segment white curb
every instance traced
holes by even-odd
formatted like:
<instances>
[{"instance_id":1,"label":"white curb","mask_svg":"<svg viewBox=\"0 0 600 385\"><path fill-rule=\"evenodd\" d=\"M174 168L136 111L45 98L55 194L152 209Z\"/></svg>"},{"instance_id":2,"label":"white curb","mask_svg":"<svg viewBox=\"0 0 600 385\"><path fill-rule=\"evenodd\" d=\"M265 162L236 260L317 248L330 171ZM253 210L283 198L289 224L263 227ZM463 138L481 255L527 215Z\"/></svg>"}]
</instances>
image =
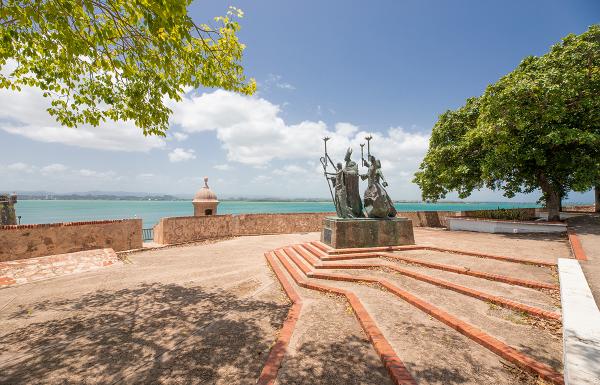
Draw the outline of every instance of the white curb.
<instances>
[{"instance_id":1,"label":"white curb","mask_svg":"<svg viewBox=\"0 0 600 385\"><path fill-rule=\"evenodd\" d=\"M564 354L564 376L566 385L600 385L600 313L579 263L577 260L572 259L558 258L558 264L562 310Z\"/></svg>"}]
</instances>

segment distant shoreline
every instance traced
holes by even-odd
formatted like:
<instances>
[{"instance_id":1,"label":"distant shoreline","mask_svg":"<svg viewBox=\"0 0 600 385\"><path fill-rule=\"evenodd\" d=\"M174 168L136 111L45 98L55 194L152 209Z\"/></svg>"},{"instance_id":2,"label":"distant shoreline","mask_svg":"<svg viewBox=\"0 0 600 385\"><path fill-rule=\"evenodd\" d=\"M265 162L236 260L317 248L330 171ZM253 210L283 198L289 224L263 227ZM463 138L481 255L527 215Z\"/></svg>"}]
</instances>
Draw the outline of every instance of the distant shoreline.
<instances>
[{"instance_id":1,"label":"distant shoreline","mask_svg":"<svg viewBox=\"0 0 600 385\"><path fill-rule=\"evenodd\" d=\"M95 197L81 197L73 198L55 197L51 198L33 197L27 197L23 198L19 197L17 201L112 201L135 202L191 202L193 198L187 199L181 198L163 199L156 197L117 197L113 198ZM279 199L275 198L271 199L232 198L230 199L219 199L219 202L254 202L277 203L331 203L331 199ZM394 203L427 204L449 204L466 205L471 204L475 205L483 203L500 203L504 204L508 203L537 205L537 202L505 201L443 201L431 202L411 200L394 200ZM591 203L585 203L577 202L575 203L568 203L564 206L584 206L591 205Z\"/></svg>"},{"instance_id":2,"label":"distant shoreline","mask_svg":"<svg viewBox=\"0 0 600 385\"><path fill-rule=\"evenodd\" d=\"M90 195L68 194L28 195L29 194L18 195L18 201L129 201L146 202L150 201L165 202L172 202L191 201L193 197L185 198L170 195L152 195L148 196L130 195ZM276 198L264 197L260 198L238 197L220 198L219 201L224 202L250 202L273 203L331 203L331 199L323 198ZM535 201L530 202L526 201L471 201L449 200L442 200L435 202L431 202L416 200L394 200L394 203L405 204L459 204L463 205L489 203L498 203L527 204L538 205ZM584 206L593 205L593 202L565 202L563 206Z\"/></svg>"}]
</instances>

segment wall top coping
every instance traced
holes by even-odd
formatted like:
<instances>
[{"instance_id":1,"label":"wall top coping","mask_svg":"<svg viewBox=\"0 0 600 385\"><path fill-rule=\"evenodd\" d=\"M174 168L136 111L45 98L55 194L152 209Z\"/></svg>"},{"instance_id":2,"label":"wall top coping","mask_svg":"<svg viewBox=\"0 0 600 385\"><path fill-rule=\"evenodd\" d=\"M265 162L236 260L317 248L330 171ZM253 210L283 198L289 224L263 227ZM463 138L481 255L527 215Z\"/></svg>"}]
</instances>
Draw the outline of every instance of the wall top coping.
<instances>
[{"instance_id":1,"label":"wall top coping","mask_svg":"<svg viewBox=\"0 0 600 385\"><path fill-rule=\"evenodd\" d=\"M166 220L189 219L195 219L204 220L208 218L229 217L259 216L287 216L310 215L331 215L336 213L328 212L301 212L297 213L254 213L232 214L222 214L203 216L196 216L192 215L188 216L168 217L164 217L159 220L161 221Z\"/></svg>"},{"instance_id":2,"label":"wall top coping","mask_svg":"<svg viewBox=\"0 0 600 385\"><path fill-rule=\"evenodd\" d=\"M0 230L9 230L30 229L39 228L62 227L73 226L90 225L94 225L115 223L131 221L141 221L141 218L130 218L128 219L106 220L94 221L72 222L47 223L41 224L33 224L11 225L1 225Z\"/></svg>"},{"instance_id":3,"label":"wall top coping","mask_svg":"<svg viewBox=\"0 0 600 385\"><path fill-rule=\"evenodd\" d=\"M296 212L292 213L252 213L230 214L221 214L206 216L193 216L195 215L184 216L164 217L160 218L159 222L171 220L188 219L206 220L207 218L230 217L259 216L291 216L308 215L312 216L317 215L327 216L336 215L336 212ZM449 214L454 213L459 215L466 211L451 211L429 210L427 211L398 211L398 215L401 216L405 214L436 213L440 213Z\"/></svg>"},{"instance_id":4,"label":"wall top coping","mask_svg":"<svg viewBox=\"0 0 600 385\"><path fill-rule=\"evenodd\" d=\"M506 223L510 223L528 225L555 226L564 227L568 226L562 222L530 221L504 220L497 219L483 218L461 216L454 216L452 217L448 217L445 219L452 221L462 221L460 220L469 221L480 221L487 222Z\"/></svg>"}]
</instances>

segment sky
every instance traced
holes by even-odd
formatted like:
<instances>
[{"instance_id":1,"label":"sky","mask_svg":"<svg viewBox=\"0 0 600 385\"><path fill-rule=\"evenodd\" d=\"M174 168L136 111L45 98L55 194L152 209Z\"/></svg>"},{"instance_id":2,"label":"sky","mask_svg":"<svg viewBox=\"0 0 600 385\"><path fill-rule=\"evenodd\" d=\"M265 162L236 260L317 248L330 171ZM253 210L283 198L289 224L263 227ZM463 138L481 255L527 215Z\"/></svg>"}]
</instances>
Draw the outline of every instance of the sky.
<instances>
[{"instance_id":1,"label":"sky","mask_svg":"<svg viewBox=\"0 0 600 385\"><path fill-rule=\"evenodd\" d=\"M328 146L333 160L342 160L346 148L353 147L355 160L360 160L360 146L366 135L373 134L372 153L381 159L391 197L396 200L420 200L420 190L411 180L427 149L430 132L440 113L461 106L468 97L480 95L487 85L514 69L525 56L545 54L550 46L569 33L579 34L600 20L600 2L596 0L547 1L426 1L422 0L364 1L292 1L272 0L227 2L214 0L196 0L188 10L198 24L224 14L230 4L244 10L240 39L246 46L243 62L247 75L256 79L259 91L250 97L212 89L192 89L181 102L174 105L167 138L146 137L130 122L108 122L98 127L61 128L45 110L48 103L35 88L16 92L0 89L0 191L50 191L60 193L90 191L119 191L191 195L203 185L202 178L207 175L211 188L221 197L325 198L330 194L318 159L323 153L322 136L331 136ZM502 193L484 190L473 194L469 200L503 201ZM590 193L569 195L572 202L591 202L594 196ZM513 198L519 201L536 201L540 193Z\"/></svg>"}]
</instances>

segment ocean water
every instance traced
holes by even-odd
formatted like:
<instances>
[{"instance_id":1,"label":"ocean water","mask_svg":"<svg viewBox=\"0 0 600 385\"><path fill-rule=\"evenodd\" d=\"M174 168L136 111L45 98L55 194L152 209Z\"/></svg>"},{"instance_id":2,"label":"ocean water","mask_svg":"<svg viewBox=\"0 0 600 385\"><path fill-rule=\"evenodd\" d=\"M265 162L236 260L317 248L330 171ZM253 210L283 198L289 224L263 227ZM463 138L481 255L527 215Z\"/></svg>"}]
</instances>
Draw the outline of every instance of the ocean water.
<instances>
[{"instance_id":1,"label":"ocean water","mask_svg":"<svg viewBox=\"0 0 600 385\"><path fill-rule=\"evenodd\" d=\"M23 200L17 202L15 208L22 224L49 223L131 218L142 218L144 228L152 227L163 217L186 216L193 215L193 207L191 201L126 201L104 200ZM330 202L263 202L241 201L222 201L218 207L218 214L269 213L310 212L335 212L334 205ZM398 211L456 211L503 208L532 207L537 207L536 203L504 202L424 203L412 203L408 202L394 204Z\"/></svg>"}]
</instances>

